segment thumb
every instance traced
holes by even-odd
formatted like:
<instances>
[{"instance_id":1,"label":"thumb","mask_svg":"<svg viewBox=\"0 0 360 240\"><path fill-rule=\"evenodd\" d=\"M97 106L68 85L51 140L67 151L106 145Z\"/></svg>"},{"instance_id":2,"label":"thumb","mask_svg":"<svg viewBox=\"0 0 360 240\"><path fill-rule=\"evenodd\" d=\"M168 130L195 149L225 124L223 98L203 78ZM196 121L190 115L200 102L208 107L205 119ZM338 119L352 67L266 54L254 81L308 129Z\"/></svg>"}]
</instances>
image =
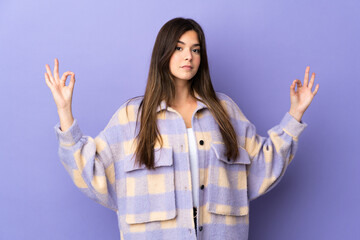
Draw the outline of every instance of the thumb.
<instances>
[{"instance_id":1,"label":"thumb","mask_svg":"<svg viewBox=\"0 0 360 240\"><path fill-rule=\"evenodd\" d=\"M64 73L63 72L62 78L60 80L60 84L62 87L66 85L66 80L68 75L71 75L71 73L72 72L68 71Z\"/></svg>"}]
</instances>

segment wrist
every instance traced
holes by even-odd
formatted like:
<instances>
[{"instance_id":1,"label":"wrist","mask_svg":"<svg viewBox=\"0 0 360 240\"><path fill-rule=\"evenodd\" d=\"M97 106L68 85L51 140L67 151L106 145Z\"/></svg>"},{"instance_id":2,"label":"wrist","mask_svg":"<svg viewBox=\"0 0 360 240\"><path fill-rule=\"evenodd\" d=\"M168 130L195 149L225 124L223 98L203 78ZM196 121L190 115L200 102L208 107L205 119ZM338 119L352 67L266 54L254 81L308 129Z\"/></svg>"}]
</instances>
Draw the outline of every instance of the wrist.
<instances>
[{"instance_id":1,"label":"wrist","mask_svg":"<svg viewBox=\"0 0 360 240\"><path fill-rule=\"evenodd\" d=\"M70 107L58 108L57 107L57 112L60 113L64 113L69 114L67 113L72 113L71 105Z\"/></svg>"},{"instance_id":2,"label":"wrist","mask_svg":"<svg viewBox=\"0 0 360 240\"><path fill-rule=\"evenodd\" d=\"M290 109L289 112L289 114L293 117L299 122L301 122L301 121L303 114L302 112L297 111Z\"/></svg>"}]
</instances>

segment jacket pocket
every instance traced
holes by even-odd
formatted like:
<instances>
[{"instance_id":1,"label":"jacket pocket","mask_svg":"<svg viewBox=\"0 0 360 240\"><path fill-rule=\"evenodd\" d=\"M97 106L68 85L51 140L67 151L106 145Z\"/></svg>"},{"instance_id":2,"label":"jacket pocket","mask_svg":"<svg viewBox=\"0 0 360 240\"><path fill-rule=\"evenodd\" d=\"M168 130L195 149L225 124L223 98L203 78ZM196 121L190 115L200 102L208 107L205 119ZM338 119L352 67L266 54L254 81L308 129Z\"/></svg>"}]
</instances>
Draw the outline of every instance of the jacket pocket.
<instances>
[{"instance_id":1,"label":"jacket pocket","mask_svg":"<svg viewBox=\"0 0 360 240\"><path fill-rule=\"evenodd\" d=\"M226 150L225 144L221 143L212 143L209 159L210 163L208 185L207 189L208 199L207 210L212 213L225 215L242 216L249 214L249 204L247 190L247 178L246 165L251 163L250 158L245 148L239 147L239 156L235 159L229 159L225 156Z\"/></svg>"},{"instance_id":2,"label":"jacket pocket","mask_svg":"<svg viewBox=\"0 0 360 240\"><path fill-rule=\"evenodd\" d=\"M140 166L134 165L135 159L132 154L126 157L124 163L126 192L126 223L131 224L142 223L156 221L168 220L176 217L175 191L173 157L173 151L171 147L167 148L154 149L155 170L148 170L145 165Z\"/></svg>"}]
</instances>

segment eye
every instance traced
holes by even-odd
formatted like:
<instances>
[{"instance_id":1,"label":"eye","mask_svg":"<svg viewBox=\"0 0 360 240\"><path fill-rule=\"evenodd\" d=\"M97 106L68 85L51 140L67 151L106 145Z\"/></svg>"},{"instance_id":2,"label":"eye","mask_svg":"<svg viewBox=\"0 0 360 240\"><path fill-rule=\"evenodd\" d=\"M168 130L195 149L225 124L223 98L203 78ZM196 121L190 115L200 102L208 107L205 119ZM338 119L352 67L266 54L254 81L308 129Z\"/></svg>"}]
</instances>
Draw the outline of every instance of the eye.
<instances>
[{"instance_id":1,"label":"eye","mask_svg":"<svg viewBox=\"0 0 360 240\"><path fill-rule=\"evenodd\" d=\"M177 46L177 47L174 49L179 50L182 48Z\"/></svg>"},{"instance_id":2,"label":"eye","mask_svg":"<svg viewBox=\"0 0 360 240\"><path fill-rule=\"evenodd\" d=\"M200 49L194 49L194 52L199 53L200 53Z\"/></svg>"}]
</instances>

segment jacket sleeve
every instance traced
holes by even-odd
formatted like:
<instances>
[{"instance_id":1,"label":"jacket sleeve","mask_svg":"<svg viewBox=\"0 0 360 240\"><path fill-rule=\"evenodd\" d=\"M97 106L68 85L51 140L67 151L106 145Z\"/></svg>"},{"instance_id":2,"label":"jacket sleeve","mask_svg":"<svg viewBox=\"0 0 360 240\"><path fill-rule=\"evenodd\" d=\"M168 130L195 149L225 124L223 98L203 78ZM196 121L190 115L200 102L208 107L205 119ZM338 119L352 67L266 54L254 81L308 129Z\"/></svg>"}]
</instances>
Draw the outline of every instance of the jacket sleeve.
<instances>
[{"instance_id":1,"label":"jacket sleeve","mask_svg":"<svg viewBox=\"0 0 360 240\"><path fill-rule=\"evenodd\" d=\"M251 164L247 165L248 195L250 201L266 193L278 184L284 173L287 167L293 159L298 147L298 138L307 125L307 123L299 122L287 112L278 125L275 126L268 131L268 136L266 137L259 136L256 132L255 126L249 122L246 123L245 132L245 148L249 155L251 160Z\"/></svg>"},{"instance_id":2,"label":"jacket sleeve","mask_svg":"<svg viewBox=\"0 0 360 240\"><path fill-rule=\"evenodd\" d=\"M70 128L65 132L61 131L60 125L59 121L55 126L55 131L59 144L58 152L61 162L77 187L86 195L98 203L117 212L115 181L115 176L113 156L106 135L106 128L95 138L88 136L84 136L81 131L76 118L74 121Z\"/></svg>"}]
</instances>

